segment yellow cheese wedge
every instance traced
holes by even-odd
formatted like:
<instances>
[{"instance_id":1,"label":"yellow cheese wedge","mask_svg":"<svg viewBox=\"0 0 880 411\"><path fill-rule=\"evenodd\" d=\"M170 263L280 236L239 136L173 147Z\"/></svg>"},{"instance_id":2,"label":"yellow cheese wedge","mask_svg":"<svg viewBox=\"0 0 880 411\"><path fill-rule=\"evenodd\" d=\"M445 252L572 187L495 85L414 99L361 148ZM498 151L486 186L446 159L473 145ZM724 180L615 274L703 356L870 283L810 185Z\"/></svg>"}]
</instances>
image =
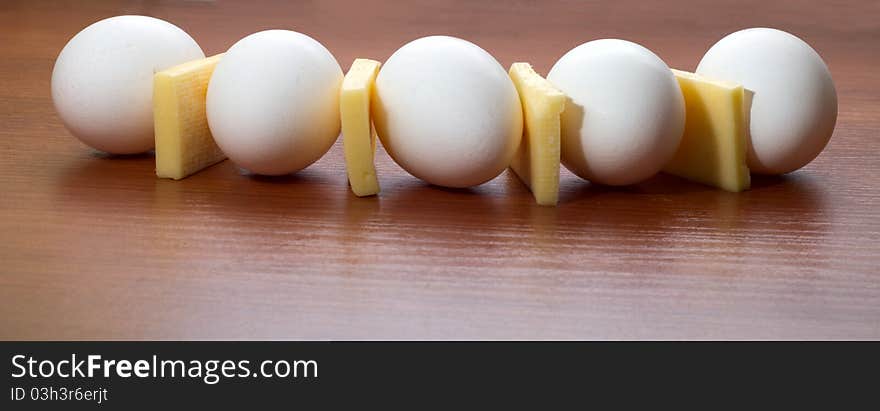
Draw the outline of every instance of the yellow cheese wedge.
<instances>
[{"instance_id":1,"label":"yellow cheese wedge","mask_svg":"<svg viewBox=\"0 0 880 411\"><path fill-rule=\"evenodd\" d=\"M665 172L701 183L718 187L731 192L739 192L750 188L750 176L746 161L748 121L747 93L741 85L708 79L692 73L677 70L673 70L681 88L686 103L686 122L684 134L677 152L672 160L664 168Z\"/></svg>"},{"instance_id":2,"label":"yellow cheese wedge","mask_svg":"<svg viewBox=\"0 0 880 411\"><path fill-rule=\"evenodd\" d=\"M356 59L344 78L340 93L340 107L344 152L347 172L352 192L360 197L378 194L380 190L374 163L374 155L376 147L376 135L373 129L370 116L370 100L373 85L381 64L379 62L367 59Z\"/></svg>"},{"instance_id":3,"label":"yellow cheese wedge","mask_svg":"<svg viewBox=\"0 0 880 411\"><path fill-rule=\"evenodd\" d=\"M523 108L524 118L524 134L518 150L510 166L513 171L530 189L539 205L556 205L558 201L560 161L560 116L565 106L565 95L533 70L529 63L514 63L508 72L519 94Z\"/></svg>"},{"instance_id":4,"label":"yellow cheese wedge","mask_svg":"<svg viewBox=\"0 0 880 411\"><path fill-rule=\"evenodd\" d=\"M179 180L195 173L226 158L214 141L208 127L206 115L206 96L209 80L214 69L222 54L182 64L157 73L154 77L154 92L153 96L154 112L156 172L158 177Z\"/></svg>"}]
</instances>

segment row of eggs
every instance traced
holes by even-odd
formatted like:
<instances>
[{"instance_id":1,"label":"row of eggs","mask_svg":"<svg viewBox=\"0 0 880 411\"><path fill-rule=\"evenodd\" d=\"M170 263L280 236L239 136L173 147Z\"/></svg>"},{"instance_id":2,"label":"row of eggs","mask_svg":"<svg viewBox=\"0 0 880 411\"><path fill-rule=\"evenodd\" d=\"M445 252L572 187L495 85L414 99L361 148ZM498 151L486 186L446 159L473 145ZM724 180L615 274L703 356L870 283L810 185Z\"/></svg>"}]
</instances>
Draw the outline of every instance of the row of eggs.
<instances>
[{"instance_id":1,"label":"row of eggs","mask_svg":"<svg viewBox=\"0 0 880 411\"><path fill-rule=\"evenodd\" d=\"M453 37L433 36L415 40L398 49L384 64L376 79L371 112L378 136L391 157L409 173L434 185L469 188L493 179L507 168L522 138L523 115L519 96L507 73L494 57L473 43ZM211 76L206 99L208 124L217 144L234 163L256 174L274 175L291 173L309 166L327 152L340 133L339 94L343 73L334 56L321 44L307 35L285 30L268 30L249 35L231 46ZM589 41L569 51L557 61L546 77L568 97L561 121L561 162L574 173L593 182L611 185L633 184L655 175L674 154L684 131L685 109L681 91L667 64L653 52L633 42L614 39ZM194 39L173 24L146 16L119 16L96 22L73 37L58 56L52 76L52 99L63 122L73 135L96 149L119 154L144 152L153 148L152 81L154 72L206 56ZM830 139L837 116L836 90L824 61L809 45L787 32L757 27L732 33L712 46L697 66L697 74L741 84L752 93L747 160L753 173L784 174L806 165L820 153Z\"/></svg>"}]
</instances>

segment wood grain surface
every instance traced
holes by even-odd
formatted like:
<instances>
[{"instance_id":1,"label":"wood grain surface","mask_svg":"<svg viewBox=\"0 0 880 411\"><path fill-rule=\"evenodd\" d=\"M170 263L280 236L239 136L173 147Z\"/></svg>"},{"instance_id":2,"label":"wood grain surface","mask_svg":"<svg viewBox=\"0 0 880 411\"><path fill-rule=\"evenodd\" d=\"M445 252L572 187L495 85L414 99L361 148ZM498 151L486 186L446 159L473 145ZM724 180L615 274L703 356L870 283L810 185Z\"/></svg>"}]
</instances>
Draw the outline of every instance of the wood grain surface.
<instances>
[{"instance_id":1,"label":"wood grain surface","mask_svg":"<svg viewBox=\"0 0 880 411\"><path fill-rule=\"evenodd\" d=\"M874 1L695 1L411 1L389 2L335 1L0 1L0 339L674 339L880 339L880 73L880 2ZM169 20L189 32L209 55L223 51L244 35L271 27L305 32L327 45L345 69L356 56L383 60L404 43L427 34L448 34L475 41L505 65L527 60L545 75L555 60L576 45L595 38L616 37L636 41L657 52L671 67L692 70L708 47L729 32L752 26L772 26L798 34L821 53L836 80L840 110L837 127L828 149L806 168L779 178L756 178L751 192L731 194L663 175L629 188L597 187L564 171L559 208L537 207L525 187L508 171L486 185L464 191L430 187L404 172L380 149L378 160L382 193L376 198L357 198L349 192L339 142L321 161L294 175L272 179L245 175L228 161L180 182L155 179L153 154L114 158L94 152L69 135L54 112L48 87L54 59L69 38L93 21L119 14L145 14Z\"/></svg>"}]
</instances>

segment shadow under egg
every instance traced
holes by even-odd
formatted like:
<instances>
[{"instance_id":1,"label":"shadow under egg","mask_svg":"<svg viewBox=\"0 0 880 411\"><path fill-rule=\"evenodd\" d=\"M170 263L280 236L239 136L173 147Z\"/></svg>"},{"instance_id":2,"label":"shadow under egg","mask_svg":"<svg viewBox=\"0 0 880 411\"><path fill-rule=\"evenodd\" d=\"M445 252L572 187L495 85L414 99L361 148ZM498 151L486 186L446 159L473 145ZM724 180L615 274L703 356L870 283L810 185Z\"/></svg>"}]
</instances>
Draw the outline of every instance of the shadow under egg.
<instances>
[{"instance_id":1,"label":"shadow under egg","mask_svg":"<svg viewBox=\"0 0 880 411\"><path fill-rule=\"evenodd\" d=\"M53 194L56 200L51 203L58 207L66 208L71 204L86 206L97 214L99 212L115 213L124 208L134 211L140 210L146 201L147 205L152 195L152 186L155 180L155 161L153 152L127 155L118 155L92 150L86 154L66 159L68 163L56 177Z\"/></svg>"},{"instance_id":2,"label":"shadow under egg","mask_svg":"<svg viewBox=\"0 0 880 411\"><path fill-rule=\"evenodd\" d=\"M561 177L558 220L565 222L563 229L586 232L600 230L611 239L625 244L635 239L672 239L694 235L699 232L723 236L727 233L745 238L752 232L790 229L794 224L819 234L828 224L827 202L825 193L814 177L806 173L773 177L753 176L752 189L739 193L732 193L665 174L660 174L644 182L632 186L612 187L590 183L564 170Z\"/></svg>"}]
</instances>

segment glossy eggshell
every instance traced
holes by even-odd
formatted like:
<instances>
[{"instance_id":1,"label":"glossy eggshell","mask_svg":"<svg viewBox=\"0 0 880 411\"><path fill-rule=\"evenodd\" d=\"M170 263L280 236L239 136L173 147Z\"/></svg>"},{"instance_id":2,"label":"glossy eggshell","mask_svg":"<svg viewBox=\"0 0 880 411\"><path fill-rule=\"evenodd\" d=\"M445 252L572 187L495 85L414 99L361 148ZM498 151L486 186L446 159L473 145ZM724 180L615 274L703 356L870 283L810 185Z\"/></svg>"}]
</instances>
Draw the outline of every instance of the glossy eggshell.
<instances>
[{"instance_id":1,"label":"glossy eggshell","mask_svg":"<svg viewBox=\"0 0 880 411\"><path fill-rule=\"evenodd\" d=\"M403 46L388 59L377 76L372 107L373 117L379 138L395 162L414 176L435 185L458 188L479 185L497 176L508 167L522 137L522 109L518 94L506 71L489 53L472 43L453 37L433 36L415 40Z\"/></svg>"},{"instance_id":2,"label":"glossy eggshell","mask_svg":"<svg viewBox=\"0 0 880 411\"><path fill-rule=\"evenodd\" d=\"M233 45L216 66L208 86L206 107L209 126L217 145L237 165L257 174L282 175L300 170L315 162L329 150L340 133L339 95L343 74L338 62L324 46L307 35L287 30L268 30L247 36Z\"/></svg>"},{"instance_id":3,"label":"glossy eggshell","mask_svg":"<svg viewBox=\"0 0 880 411\"><path fill-rule=\"evenodd\" d=\"M571 50L556 63L548 74L548 79L569 97L561 119L561 159L563 164L575 174L592 182L609 185L625 185L637 183L653 176L673 157L684 131L685 115L684 100L677 82L667 65L651 51L635 43L614 39L604 39L585 43Z\"/></svg>"},{"instance_id":4,"label":"glossy eggshell","mask_svg":"<svg viewBox=\"0 0 880 411\"><path fill-rule=\"evenodd\" d=\"M53 102L62 121L71 134L93 148L115 154L128 154L144 152L154 147L153 108L152 102L154 73L179 64L205 57L200 47L186 32L166 21L146 16L118 16L96 22L82 30L69 41L59 54L52 73L51 86Z\"/></svg>"},{"instance_id":5,"label":"glossy eggshell","mask_svg":"<svg viewBox=\"0 0 880 411\"><path fill-rule=\"evenodd\" d=\"M799 169L817 157L830 140L837 119L837 94L830 72L821 57L805 42L791 34L771 28L752 28L733 33L720 40L707 51L696 70L699 75L742 84L751 94L749 147L747 157L751 172L766 174L782 174Z\"/></svg>"}]
</instances>

